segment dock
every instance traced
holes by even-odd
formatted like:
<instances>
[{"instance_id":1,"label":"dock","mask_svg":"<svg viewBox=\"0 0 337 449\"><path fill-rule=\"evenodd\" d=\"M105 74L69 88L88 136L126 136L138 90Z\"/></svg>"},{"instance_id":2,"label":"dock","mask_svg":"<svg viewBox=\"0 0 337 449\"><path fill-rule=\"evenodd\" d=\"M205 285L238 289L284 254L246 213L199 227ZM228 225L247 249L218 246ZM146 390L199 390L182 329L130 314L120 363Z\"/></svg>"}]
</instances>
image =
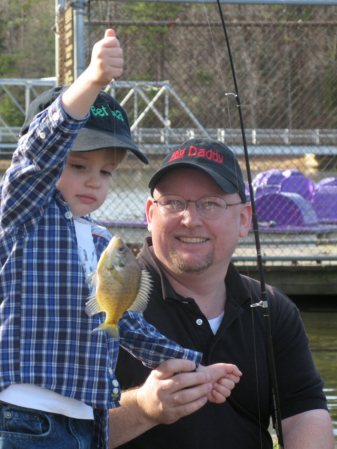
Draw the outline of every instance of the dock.
<instances>
[{"instance_id":1,"label":"dock","mask_svg":"<svg viewBox=\"0 0 337 449\"><path fill-rule=\"evenodd\" d=\"M337 226L331 227L317 229L312 232L308 229L306 233L291 230L283 233L260 231L261 254L263 263L263 270L266 283L271 284L290 296L337 296ZM241 273L259 279L260 274L258 270L254 235L252 231L246 238L241 241L233 256L232 261ZM114 221L116 222L100 222L110 229L113 234L120 234L126 241L136 255L142 245L144 237L149 235L144 221L132 222Z\"/></svg>"}]
</instances>

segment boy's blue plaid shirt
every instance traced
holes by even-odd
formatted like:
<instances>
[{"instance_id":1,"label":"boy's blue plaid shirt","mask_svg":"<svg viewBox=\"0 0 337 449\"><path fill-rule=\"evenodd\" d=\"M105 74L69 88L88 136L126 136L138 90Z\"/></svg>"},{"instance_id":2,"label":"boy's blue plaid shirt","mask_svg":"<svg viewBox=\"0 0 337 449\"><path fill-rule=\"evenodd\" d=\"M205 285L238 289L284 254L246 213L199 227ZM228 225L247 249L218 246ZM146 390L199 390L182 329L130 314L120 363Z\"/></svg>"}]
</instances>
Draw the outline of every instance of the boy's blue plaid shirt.
<instances>
[{"instance_id":1,"label":"boy's blue plaid shirt","mask_svg":"<svg viewBox=\"0 0 337 449\"><path fill-rule=\"evenodd\" d=\"M78 131L85 121L75 121L65 113L58 98L47 110L41 113L31 126L29 133L22 137L14 154L11 166L3 178L0 215L0 339L1 343L0 390L14 383L29 383L50 389L60 394L80 400L103 412L109 408L117 406L120 392L114 375L119 343L150 367L156 367L162 360L170 358L187 358L200 362L201 354L186 350L164 338L137 313L126 313L120 322L120 342L116 341L105 332L91 333L103 317L97 316L89 318L83 310L89 294L84 272L78 258L76 237L71 213L55 186L63 168L66 156ZM98 257L107 245L111 235L107 231L93 225L93 235ZM103 448L106 443L107 426L103 433Z\"/></svg>"}]
</instances>

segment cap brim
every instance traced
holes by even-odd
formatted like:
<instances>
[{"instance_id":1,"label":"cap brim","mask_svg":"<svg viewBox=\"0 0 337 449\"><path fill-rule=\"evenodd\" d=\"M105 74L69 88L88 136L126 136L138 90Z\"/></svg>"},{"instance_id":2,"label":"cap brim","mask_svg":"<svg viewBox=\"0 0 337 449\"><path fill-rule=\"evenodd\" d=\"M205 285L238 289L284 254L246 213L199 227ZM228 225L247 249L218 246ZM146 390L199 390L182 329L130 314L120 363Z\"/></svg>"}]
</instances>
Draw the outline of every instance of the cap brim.
<instances>
[{"instance_id":1,"label":"cap brim","mask_svg":"<svg viewBox=\"0 0 337 449\"><path fill-rule=\"evenodd\" d=\"M166 174L172 169L181 167L194 168L199 170L203 172L212 178L215 183L226 193L239 193L238 188L229 181L220 176L214 171L212 169L203 167L198 164L191 162L176 162L178 163L173 163L168 166L164 167L160 169L154 174L150 180L148 185L152 194L153 191L156 185L162 177Z\"/></svg>"},{"instance_id":2,"label":"cap brim","mask_svg":"<svg viewBox=\"0 0 337 449\"><path fill-rule=\"evenodd\" d=\"M149 162L147 158L130 139L127 139L126 136L122 136L102 131L98 131L94 129L86 128L82 128L79 132L72 147L72 151L79 152L85 152L97 150L102 149L125 149L130 151L144 163L148 164Z\"/></svg>"}]
</instances>

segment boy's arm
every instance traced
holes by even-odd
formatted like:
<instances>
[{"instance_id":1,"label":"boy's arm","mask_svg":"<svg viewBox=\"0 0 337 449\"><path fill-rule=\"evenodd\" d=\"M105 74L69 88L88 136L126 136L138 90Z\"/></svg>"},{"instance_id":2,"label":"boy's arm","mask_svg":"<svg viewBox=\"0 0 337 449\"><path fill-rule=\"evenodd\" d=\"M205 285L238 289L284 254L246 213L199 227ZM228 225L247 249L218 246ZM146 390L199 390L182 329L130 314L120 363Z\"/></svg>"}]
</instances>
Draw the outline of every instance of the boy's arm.
<instances>
[{"instance_id":1,"label":"boy's arm","mask_svg":"<svg viewBox=\"0 0 337 449\"><path fill-rule=\"evenodd\" d=\"M80 76L62 95L62 108L58 97L48 108L37 115L30 124L29 130L21 137L10 167L4 176L1 198L1 227L6 228L15 228L41 215L43 205L48 202L54 191L53 187L60 175L67 152L71 149L72 144L80 128L84 125L89 111L102 87L108 84L113 78L121 75L123 67L123 53L113 30L108 28L105 33L105 37L94 45L89 66Z\"/></svg>"},{"instance_id":2,"label":"boy's arm","mask_svg":"<svg viewBox=\"0 0 337 449\"><path fill-rule=\"evenodd\" d=\"M195 363L196 367L200 364L203 355L199 352L184 348L177 344L160 333L154 326L150 324L144 319L142 314L138 312L128 311L123 316L119 322L119 327L120 345L122 346L135 357L141 361L144 365L152 369L157 367L163 361L174 358L191 360Z\"/></svg>"},{"instance_id":3,"label":"boy's arm","mask_svg":"<svg viewBox=\"0 0 337 449\"><path fill-rule=\"evenodd\" d=\"M20 138L9 167L3 177L2 182L0 222L1 227L11 233L24 224L28 225L39 219L44 212L45 205L49 203L55 192L55 185L62 171L65 158L79 129L83 126L85 120L80 121L70 118L60 105L59 96L51 105L36 116L32 121L27 132Z\"/></svg>"}]
</instances>

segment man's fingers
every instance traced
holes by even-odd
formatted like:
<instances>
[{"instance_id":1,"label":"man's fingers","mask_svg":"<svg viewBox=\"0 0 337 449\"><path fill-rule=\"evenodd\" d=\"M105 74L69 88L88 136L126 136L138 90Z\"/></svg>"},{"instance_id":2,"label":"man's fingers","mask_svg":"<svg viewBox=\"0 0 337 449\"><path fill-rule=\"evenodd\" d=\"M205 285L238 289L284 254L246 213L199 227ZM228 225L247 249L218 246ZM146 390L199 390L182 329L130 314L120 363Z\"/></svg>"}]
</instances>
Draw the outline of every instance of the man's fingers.
<instances>
[{"instance_id":1,"label":"man's fingers","mask_svg":"<svg viewBox=\"0 0 337 449\"><path fill-rule=\"evenodd\" d=\"M189 360L181 359L171 359L161 363L155 370L159 379L166 379L171 377L178 373L187 372L191 372L195 370L195 363Z\"/></svg>"},{"instance_id":2,"label":"man's fingers","mask_svg":"<svg viewBox=\"0 0 337 449\"><path fill-rule=\"evenodd\" d=\"M231 375L240 377L242 374L242 373L236 365L232 364L225 364L226 374L227 377Z\"/></svg>"},{"instance_id":3,"label":"man's fingers","mask_svg":"<svg viewBox=\"0 0 337 449\"><path fill-rule=\"evenodd\" d=\"M206 404L208 400L207 396L203 396L191 402L178 406L174 409L174 414L175 418L174 421L182 417L187 416L195 412L205 405Z\"/></svg>"},{"instance_id":4,"label":"man's fingers","mask_svg":"<svg viewBox=\"0 0 337 449\"><path fill-rule=\"evenodd\" d=\"M220 379L216 382L222 383L226 381L226 379L228 379L236 383L240 382L241 376L239 376L231 374L227 374L226 377Z\"/></svg>"},{"instance_id":5,"label":"man's fingers","mask_svg":"<svg viewBox=\"0 0 337 449\"><path fill-rule=\"evenodd\" d=\"M210 391L209 399L211 402L218 403L223 403L230 396L232 391L236 384L235 382L227 378L228 379L222 379L218 382L214 384L211 393Z\"/></svg>"},{"instance_id":6,"label":"man's fingers","mask_svg":"<svg viewBox=\"0 0 337 449\"><path fill-rule=\"evenodd\" d=\"M242 373L236 365L230 364L229 363L229 368L227 374L227 375L231 375L231 374L235 376L241 377L242 375Z\"/></svg>"},{"instance_id":7,"label":"man's fingers","mask_svg":"<svg viewBox=\"0 0 337 449\"><path fill-rule=\"evenodd\" d=\"M230 394L231 390L235 387L236 382L232 380L227 378L227 379L224 378L214 384L213 385L213 390L215 390L225 395L229 395L226 393L229 392Z\"/></svg>"},{"instance_id":8,"label":"man's fingers","mask_svg":"<svg viewBox=\"0 0 337 449\"><path fill-rule=\"evenodd\" d=\"M182 388L176 391L172 396L173 404L176 406L184 405L198 401L197 402L203 398L205 399L209 395L212 390L212 384L200 384L198 385L194 385L191 387ZM220 389L222 392L224 387L220 387Z\"/></svg>"},{"instance_id":9,"label":"man's fingers","mask_svg":"<svg viewBox=\"0 0 337 449\"><path fill-rule=\"evenodd\" d=\"M236 377L240 378L242 374L242 373L236 365L224 363L218 363L210 366L213 380L219 379L223 377L230 377L228 378Z\"/></svg>"}]
</instances>

